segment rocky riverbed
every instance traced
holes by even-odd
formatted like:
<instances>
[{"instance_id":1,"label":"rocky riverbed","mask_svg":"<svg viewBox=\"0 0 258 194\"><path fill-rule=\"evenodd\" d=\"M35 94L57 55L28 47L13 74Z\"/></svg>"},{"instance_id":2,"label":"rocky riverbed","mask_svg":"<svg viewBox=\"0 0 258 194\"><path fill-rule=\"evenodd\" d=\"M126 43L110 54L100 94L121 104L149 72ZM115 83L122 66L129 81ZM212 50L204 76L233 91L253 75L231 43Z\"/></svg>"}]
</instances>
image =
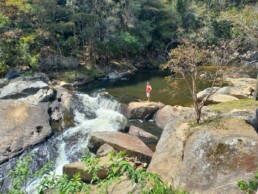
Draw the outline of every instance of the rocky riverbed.
<instances>
[{"instance_id":1,"label":"rocky riverbed","mask_svg":"<svg viewBox=\"0 0 258 194\"><path fill-rule=\"evenodd\" d=\"M3 139L0 148L0 192L6 191L10 182L6 176L8 170L13 168L16 160L29 150L35 147L47 156L42 163L59 156L53 157L66 149L74 151L66 159L64 170L70 176L80 170L80 164L71 165L79 160L82 148L73 146L79 141L88 141L83 147L97 154L98 157L105 157L108 152L125 150L130 157L136 157L143 166L148 167L149 171L157 173L169 184L183 187L192 193L241 193L236 185L237 180L251 178L258 165L258 135L253 127L258 126L254 109L234 110L223 114L212 110L208 106L203 108L203 113L201 125L194 125L195 117L194 109L190 107L172 106L154 102L134 102L124 105L118 104L104 94L96 97L84 96L55 85L43 73L28 77L18 78L11 80L1 80L0 91L0 123L0 134ZM232 86L215 89L219 92L214 94L211 101L222 102L230 100L237 100L250 97L249 87L255 87L255 80L249 79L231 79ZM135 126L128 126L128 119L153 120L157 126L164 130L154 152L143 142L142 138L158 139L157 137ZM135 192L140 189L136 186L129 187L125 191L119 190L120 186L128 184L126 180L116 186L117 190L113 188L112 193L118 192L122 193ZM204 98L211 89L198 93L199 99ZM219 95L225 95L233 97L221 100ZM49 152L46 144L50 145L54 152ZM66 143L53 144L62 140ZM79 136L86 136L83 140ZM62 169L65 164L60 164Z\"/></svg>"}]
</instances>

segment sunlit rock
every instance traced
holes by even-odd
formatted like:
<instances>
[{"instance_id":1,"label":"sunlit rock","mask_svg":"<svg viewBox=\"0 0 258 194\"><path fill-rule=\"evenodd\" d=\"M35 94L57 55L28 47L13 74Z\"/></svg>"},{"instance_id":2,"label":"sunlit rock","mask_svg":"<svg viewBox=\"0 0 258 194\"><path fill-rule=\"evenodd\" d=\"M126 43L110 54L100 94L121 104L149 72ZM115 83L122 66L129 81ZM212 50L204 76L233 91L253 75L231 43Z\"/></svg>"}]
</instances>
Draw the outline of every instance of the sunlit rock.
<instances>
[{"instance_id":1,"label":"sunlit rock","mask_svg":"<svg viewBox=\"0 0 258 194\"><path fill-rule=\"evenodd\" d=\"M165 125L170 122L176 123L178 120L193 120L195 117L195 113L194 109L189 107L175 106L166 105L166 106L159 110L158 111L155 116L155 122L159 127L164 129Z\"/></svg>"},{"instance_id":2,"label":"sunlit rock","mask_svg":"<svg viewBox=\"0 0 258 194\"><path fill-rule=\"evenodd\" d=\"M108 144L103 144L97 151L96 156L99 157L107 156L110 152L116 152L114 148Z\"/></svg>"},{"instance_id":3,"label":"sunlit rock","mask_svg":"<svg viewBox=\"0 0 258 194\"><path fill-rule=\"evenodd\" d=\"M133 126L130 126L128 133L129 134L133 136L140 137L148 138L149 139L153 139L157 140L159 138L157 137L156 136L151 134L152 133L149 133L138 127L131 125Z\"/></svg>"},{"instance_id":4,"label":"sunlit rock","mask_svg":"<svg viewBox=\"0 0 258 194\"><path fill-rule=\"evenodd\" d=\"M164 107L164 104L155 102L130 102L127 109L127 117L130 119L151 119L154 114L161 108Z\"/></svg>"},{"instance_id":5,"label":"sunlit rock","mask_svg":"<svg viewBox=\"0 0 258 194\"><path fill-rule=\"evenodd\" d=\"M13 100L0 100L0 124L0 135L2 139L0 146L0 163L1 163L15 156L23 151L30 146L34 145L43 141L50 135L52 131L49 122L48 107L48 103L39 103L35 105L30 104L23 101Z\"/></svg>"},{"instance_id":6,"label":"sunlit rock","mask_svg":"<svg viewBox=\"0 0 258 194\"><path fill-rule=\"evenodd\" d=\"M49 86L45 83L41 81L19 81L15 82L12 82L0 89L0 99L11 99L23 97L27 97L28 96L36 93L41 89L49 89Z\"/></svg>"},{"instance_id":7,"label":"sunlit rock","mask_svg":"<svg viewBox=\"0 0 258 194\"><path fill-rule=\"evenodd\" d=\"M171 122L167 124L157 146L148 170L159 174L166 181L172 185L176 186L185 187L191 193L241 193L236 183L240 179L249 179L255 171L258 165L258 137L254 129L245 123L243 119L234 118L230 117L213 123L208 125L202 125L195 127L191 127L185 123L179 122L175 123Z\"/></svg>"},{"instance_id":8,"label":"sunlit rock","mask_svg":"<svg viewBox=\"0 0 258 194\"><path fill-rule=\"evenodd\" d=\"M92 180L93 176L93 174L89 172L86 165L82 162L74 162L76 163L67 164L63 166L63 173L67 175L69 179L73 178L73 177L76 173L80 173L81 180L85 182L90 182ZM98 175L99 179L103 179L107 177L108 176L108 172L105 168L101 168L97 173L97 177Z\"/></svg>"},{"instance_id":9,"label":"sunlit rock","mask_svg":"<svg viewBox=\"0 0 258 194\"><path fill-rule=\"evenodd\" d=\"M106 143L112 146L115 150L120 151L126 151L127 155L130 156L136 156L141 160L146 161L150 161L151 158L153 153L141 140L136 137L119 132L91 132L90 135L89 144L92 148L96 150L101 146Z\"/></svg>"}]
</instances>

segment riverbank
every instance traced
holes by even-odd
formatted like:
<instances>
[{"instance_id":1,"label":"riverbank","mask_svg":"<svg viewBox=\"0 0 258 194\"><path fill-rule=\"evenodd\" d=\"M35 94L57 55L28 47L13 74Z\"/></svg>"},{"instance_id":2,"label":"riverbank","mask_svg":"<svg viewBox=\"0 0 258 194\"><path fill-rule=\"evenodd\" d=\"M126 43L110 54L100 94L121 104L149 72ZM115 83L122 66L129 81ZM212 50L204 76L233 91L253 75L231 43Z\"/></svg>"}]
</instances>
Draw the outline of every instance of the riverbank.
<instances>
[{"instance_id":1,"label":"riverbank","mask_svg":"<svg viewBox=\"0 0 258 194\"><path fill-rule=\"evenodd\" d=\"M173 106L155 102L138 101L127 104L121 104L113 97L102 91L94 96L67 90L59 86L54 86L45 74L40 74L29 77L22 77L3 84L0 89L0 102L4 107L0 113L1 123L6 123L1 128L0 132L5 141L1 144L0 191L4 193L10 184L10 179L6 178L8 171L14 168L18 159L26 156L31 149L34 155L30 169L36 170L43 166L48 160L53 160L57 173L62 173L63 165L78 161L86 153L92 152L97 153L107 153L111 150L120 151L126 150L129 157L138 157L138 162L150 171L158 174L169 184L183 187L192 192L205 192L220 193L228 190L233 193L240 193L235 183L239 179L245 179L250 177L258 165L258 159L256 154L258 150L258 142L256 130L249 124L256 126L255 110L258 104L245 93L245 89L255 84L255 80L232 79L232 85L227 87L228 95L234 95L242 98L246 98L204 107L200 126L195 124L195 111L192 107ZM139 121L147 120L154 123L159 127L151 130L164 130L159 140L155 134L147 133L145 127L140 128L127 121L132 119ZM156 148L150 149L144 142L145 138L154 140L158 143ZM100 148L107 144L113 148L107 150ZM237 88L237 96L233 91ZM238 87L240 81L242 85Z\"/></svg>"}]
</instances>

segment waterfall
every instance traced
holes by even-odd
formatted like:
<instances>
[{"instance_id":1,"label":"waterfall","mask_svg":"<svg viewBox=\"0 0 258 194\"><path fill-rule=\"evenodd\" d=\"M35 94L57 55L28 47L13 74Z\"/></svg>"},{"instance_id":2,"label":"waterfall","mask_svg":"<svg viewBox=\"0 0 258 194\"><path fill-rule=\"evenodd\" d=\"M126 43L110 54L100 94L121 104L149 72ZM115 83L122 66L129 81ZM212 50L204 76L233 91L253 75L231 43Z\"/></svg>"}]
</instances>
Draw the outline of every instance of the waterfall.
<instances>
[{"instance_id":1,"label":"waterfall","mask_svg":"<svg viewBox=\"0 0 258 194\"><path fill-rule=\"evenodd\" d=\"M62 174L62 169L63 165L72 162L80 160L83 154L88 153L88 136L89 132L94 131L117 131L126 127L127 121L126 117L121 114L120 111L121 110L120 105L116 100L107 96L99 94L99 93L92 97L86 94L76 93L76 95L81 103L79 108L74 111L74 116L75 126L70 128L66 130L61 134L48 140L46 144L51 160L53 160L55 167L54 173L58 175ZM39 184L40 180L32 180L26 190L29 193L36 193L35 188ZM90 117L87 115L95 115Z\"/></svg>"}]
</instances>

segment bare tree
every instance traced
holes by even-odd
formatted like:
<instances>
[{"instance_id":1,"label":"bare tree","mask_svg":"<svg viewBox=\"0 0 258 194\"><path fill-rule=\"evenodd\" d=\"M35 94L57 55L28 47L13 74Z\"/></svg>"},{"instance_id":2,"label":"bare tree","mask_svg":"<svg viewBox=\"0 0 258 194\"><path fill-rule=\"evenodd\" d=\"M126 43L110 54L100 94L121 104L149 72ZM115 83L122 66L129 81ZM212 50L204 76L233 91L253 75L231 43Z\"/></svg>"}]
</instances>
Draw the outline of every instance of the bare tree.
<instances>
[{"instance_id":1,"label":"bare tree","mask_svg":"<svg viewBox=\"0 0 258 194\"><path fill-rule=\"evenodd\" d=\"M170 54L170 58L167 64L170 70L178 75L184 80L188 90L190 91L191 97L196 114L196 121L198 125L201 119L202 109L206 102L210 97L212 95L217 92L218 89L213 88L216 86L220 87L223 83L223 76L226 70L222 68L229 61L228 59L227 48L223 47L223 46L219 48L215 46L209 47L203 46L202 44L194 43L188 39L184 39L184 43L173 50ZM209 74L207 79L209 79L211 89L209 93L201 101L197 97L198 89L197 87L199 82L203 79L201 75L208 72L204 72L203 66L211 65L215 66L214 72Z\"/></svg>"}]
</instances>

